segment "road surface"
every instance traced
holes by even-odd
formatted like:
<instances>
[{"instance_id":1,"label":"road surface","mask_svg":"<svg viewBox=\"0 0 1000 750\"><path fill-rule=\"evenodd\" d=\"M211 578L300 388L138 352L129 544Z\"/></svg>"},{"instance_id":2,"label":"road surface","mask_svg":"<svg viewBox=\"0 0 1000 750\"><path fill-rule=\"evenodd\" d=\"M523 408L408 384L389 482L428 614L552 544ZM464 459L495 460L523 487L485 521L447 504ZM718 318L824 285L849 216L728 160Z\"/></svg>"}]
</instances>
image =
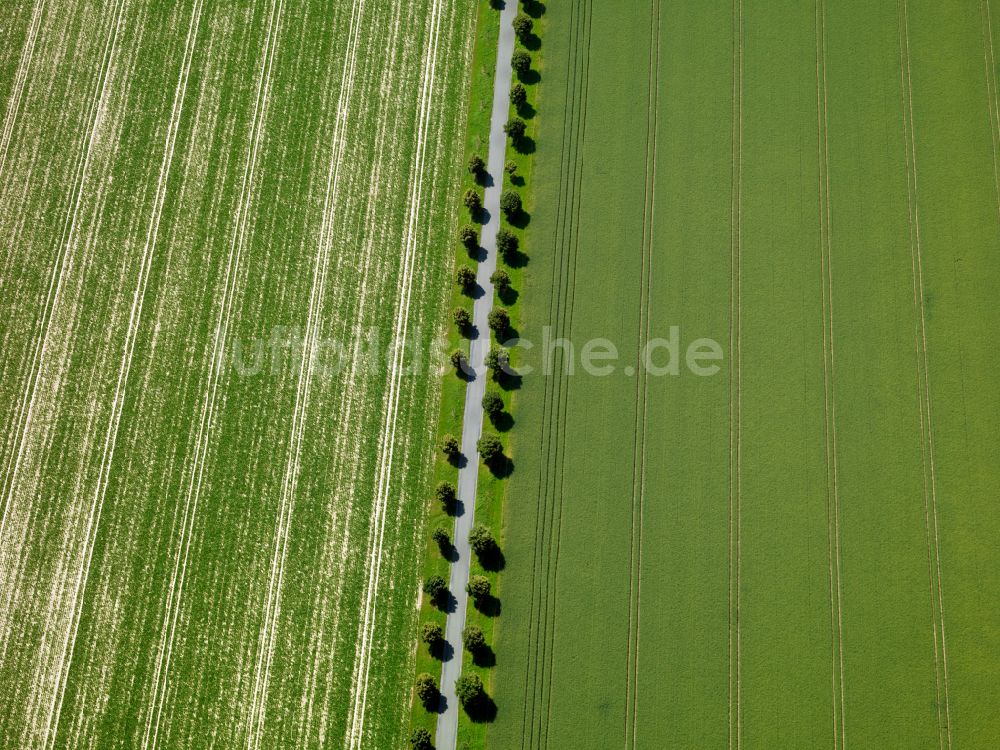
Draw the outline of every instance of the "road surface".
<instances>
[{"instance_id":1,"label":"road surface","mask_svg":"<svg viewBox=\"0 0 1000 750\"><path fill-rule=\"evenodd\" d=\"M489 218L482 228L481 241L485 254L478 267L477 282L484 292L474 303L473 324L479 335L472 340L469 361L476 376L467 383L461 449L467 461L459 470L457 491L461 512L456 519L454 539L458 559L452 564L449 587L456 601L455 609L448 614L445 636L452 649L452 657L443 663L440 685L445 704L437 722L436 743L437 750L456 750L459 708L454 685L461 673L463 654L462 638L468 602L467 588L471 551L467 537L473 525L479 466L479 457L476 445L481 435L483 422L482 398L485 392L487 377L484 361L490 342L487 317L493 306L494 292L490 279L497 265L496 239L501 217L500 203L506 144L504 129L508 114L512 72L511 61L515 40L513 21L517 11L517 0L507 0L501 12L487 168L492 180L485 189L483 204Z\"/></svg>"}]
</instances>

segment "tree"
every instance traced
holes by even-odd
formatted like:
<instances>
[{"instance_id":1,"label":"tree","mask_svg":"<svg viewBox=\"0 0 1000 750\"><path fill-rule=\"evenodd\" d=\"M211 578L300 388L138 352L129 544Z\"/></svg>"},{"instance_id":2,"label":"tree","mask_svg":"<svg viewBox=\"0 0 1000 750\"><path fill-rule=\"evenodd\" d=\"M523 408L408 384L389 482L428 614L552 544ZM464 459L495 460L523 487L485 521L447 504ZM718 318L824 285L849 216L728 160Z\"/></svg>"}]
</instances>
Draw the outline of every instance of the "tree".
<instances>
[{"instance_id":1,"label":"tree","mask_svg":"<svg viewBox=\"0 0 1000 750\"><path fill-rule=\"evenodd\" d=\"M519 246L519 241L516 235L504 226L497 230L496 241L497 251L506 262L516 252Z\"/></svg>"},{"instance_id":2,"label":"tree","mask_svg":"<svg viewBox=\"0 0 1000 750\"><path fill-rule=\"evenodd\" d=\"M482 407L489 417L494 418L502 412L504 408L504 403L500 394L490 389L484 396L482 400Z\"/></svg>"},{"instance_id":3,"label":"tree","mask_svg":"<svg viewBox=\"0 0 1000 750\"><path fill-rule=\"evenodd\" d=\"M485 576L477 575L471 577L467 586L467 592L472 596L476 603L480 603L488 598L491 594L491 584Z\"/></svg>"},{"instance_id":4,"label":"tree","mask_svg":"<svg viewBox=\"0 0 1000 750\"><path fill-rule=\"evenodd\" d=\"M456 349L449 356L449 360L452 365L457 371L462 372L467 369L468 362L467 357L464 351Z\"/></svg>"},{"instance_id":5,"label":"tree","mask_svg":"<svg viewBox=\"0 0 1000 750\"><path fill-rule=\"evenodd\" d=\"M446 481L442 481L435 487L435 499L443 505L447 509L456 502L457 496L455 486Z\"/></svg>"},{"instance_id":6,"label":"tree","mask_svg":"<svg viewBox=\"0 0 1000 750\"><path fill-rule=\"evenodd\" d=\"M469 172L478 178L485 172L486 165L482 157L477 154L473 154L470 158L468 164L468 168Z\"/></svg>"},{"instance_id":7,"label":"tree","mask_svg":"<svg viewBox=\"0 0 1000 750\"><path fill-rule=\"evenodd\" d=\"M461 227L458 234L458 239L469 252L474 251L478 246L478 235L474 227L468 224Z\"/></svg>"},{"instance_id":8,"label":"tree","mask_svg":"<svg viewBox=\"0 0 1000 750\"><path fill-rule=\"evenodd\" d=\"M452 434L445 434L440 441L440 450L448 459L453 459L460 454L460 446L458 441Z\"/></svg>"},{"instance_id":9,"label":"tree","mask_svg":"<svg viewBox=\"0 0 1000 750\"><path fill-rule=\"evenodd\" d=\"M512 67L514 71L519 77L523 77L530 69L531 65L531 58L529 54L522 50L518 50L513 53L511 60Z\"/></svg>"},{"instance_id":10,"label":"tree","mask_svg":"<svg viewBox=\"0 0 1000 750\"><path fill-rule=\"evenodd\" d=\"M423 623L420 636L423 643L427 645L430 649L434 649L440 646L444 641L444 633L442 627L437 623L431 622Z\"/></svg>"},{"instance_id":11,"label":"tree","mask_svg":"<svg viewBox=\"0 0 1000 750\"><path fill-rule=\"evenodd\" d=\"M481 652L486 646L486 640L482 630L477 625L470 625L463 630L463 644L466 650L474 654Z\"/></svg>"},{"instance_id":12,"label":"tree","mask_svg":"<svg viewBox=\"0 0 1000 750\"><path fill-rule=\"evenodd\" d=\"M526 130L526 125L525 121L518 117L513 117L508 120L504 126L504 132L515 143L519 141L524 137Z\"/></svg>"},{"instance_id":13,"label":"tree","mask_svg":"<svg viewBox=\"0 0 1000 750\"><path fill-rule=\"evenodd\" d=\"M442 576L438 575L433 575L425 580L423 587L424 593L428 595L434 603L440 602L448 590L447 584Z\"/></svg>"},{"instance_id":14,"label":"tree","mask_svg":"<svg viewBox=\"0 0 1000 750\"><path fill-rule=\"evenodd\" d=\"M421 728L417 728L412 733L409 740L412 750L434 750L430 733L427 729Z\"/></svg>"},{"instance_id":15,"label":"tree","mask_svg":"<svg viewBox=\"0 0 1000 750\"><path fill-rule=\"evenodd\" d=\"M490 531L483 524L476 524L470 532L469 539L470 544L477 555L481 556L490 554L497 546Z\"/></svg>"},{"instance_id":16,"label":"tree","mask_svg":"<svg viewBox=\"0 0 1000 750\"><path fill-rule=\"evenodd\" d=\"M467 309L459 307L452 310L452 317L455 324L459 330L466 330L472 325L472 319L471 315Z\"/></svg>"},{"instance_id":17,"label":"tree","mask_svg":"<svg viewBox=\"0 0 1000 750\"><path fill-rule=\"evenodd\" d=\"M488 316L488 324L491 330L500 338L510 327L511 322L508 312L503 308L498 307L491 310Z\"/></svg>"},{"instance_id":18,"label":"tree","mask_svg":"<svg viewBox=\"0 0 1000 750\"><path fill-rule=\"evenodd\" d=\"M518 111L527 103L527 91L524 85L520 83L515 83L510 92L510 102Z\"/></svg>"},{"instance_id":19,"label":"tree","mask_svg":"<svg viewBox=\"0 0 1000 750\"><path fill-rule=\"evenodd\" d=\"M481 678L473 673L468 674L464 674L458 678L455 685L456 693L463 707L467 709L471 706L473 706L481 699L484 694L484 687Z\"/></svg>"},{"instance_id":20,"label":"tree","mask_svg":"<svg viewBox=\"0 0 1000 750\"><path fill-rule=\"evenodd\" d=\"M507 272L501 269L497 269L490 277L490 281L499 292L503 293L509 290L511 286L511 280ZM505 230L502 229L498 231L498 239L500 232Z\"/></svg>"},{"instance_id":21,"label":"tree","mask_svg":"<svg viewBox=\"0 0 1000 750\"><path fill-rule=\"evenodd\" d=\"M494 377L498 377L503 372L507 371L509 367L509 356L506 350L496 346L492 346L485 357L485 363L488 369L493 373Z\"/></svg>"},{"instance_id":22,"label":"tree","mask_svg":"<svg viewBox=\"0 0 1000 750\"><path fill-rule=\"evenodd\" d=\"M518 166L516 162L512 160L507 161L504 168L508 175L512 177L516 174Z\"/></svg>"},{"instance_id":23,"label":"tree","mask_svg":"<svg viewBox=\"0 0 1000 750\"><path fill-rule=\"evenodd\" d=\"M432 675L425 673L421 673L416 679L416 694L422 705L429 711L434 709L438 704L440 693L436 682Z\"/></svg>"},{"instance_id":24,"label":"tree","mask_svg":"<svg viewBox=\"0 0 1000 750\"><path fill-rule=\"evenodd\" d=\"M506 191L501 194L500 206L509 221L513 217L517 216L522 211L522 202L519 194L512 191Z\"/></svg>"},{"instance_id":25,"label":"tree","mask_svg":"<svg viewBox=\"0 0 1000 750\"><path fill-rule=\"evenodd\" d=\"M533 28L533 20L525 14L519 13L515 18L513 22L513 26L516 34L521 42L525 43L531 36Z\"/></svg>"},{"instance_id":26,"label":"tree","mask_svg":"<svg viewBox=\"0 0 1000 750\"><path fill-rule=\"evenodd\" d=\"M455 277L455 281L463 290L467 291L473 288L476 283L476 272L471 266L463 265L456 270Z\"/></svg>"},{"instance_id":27,"label":"tree","mask_svg":"<svg viewBox=\"0 0 1000 750\"><path fill-rule=\"evenodd\" d=\"M451 547L451 539L449 534L443 527L437 527L432 533L432 538L433 540L443 552L449 550Z\"/></svg>"},{"instance_id":28,"label":"tree","mask_svg":"<svg viewBox=\"0 0 1000 750\"><path fill-rule=\"evenodd\" d=\"M478 440L477 444L477 448L484 463L489 464L495 461L503 455L503 447L501 442L496 435L485 435Z\"/></svg>"},{"instance_id":29,"label":"tree","mask_svg":"<svg viewBox=\"0 0 1000 750\"><path fill-rule=\"evenodd\" d=\"M473 213L480 211L482 207L482 200L478 191L473 188L469 188L465 193L463 199L464 205Z\"/></svg>"}]
</instances>

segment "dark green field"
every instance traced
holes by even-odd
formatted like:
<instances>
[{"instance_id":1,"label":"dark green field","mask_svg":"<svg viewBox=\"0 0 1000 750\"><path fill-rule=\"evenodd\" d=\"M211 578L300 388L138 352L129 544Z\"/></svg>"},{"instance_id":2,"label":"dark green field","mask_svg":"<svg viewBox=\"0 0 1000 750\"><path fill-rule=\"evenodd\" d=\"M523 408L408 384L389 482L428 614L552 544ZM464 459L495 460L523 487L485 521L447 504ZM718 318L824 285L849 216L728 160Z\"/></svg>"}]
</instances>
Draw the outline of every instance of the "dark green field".
<instances>
[{"instance_id":1,"label":"dark green field","mask_svg":"<svg viewBox=\"0 0 1000 750\"><path fill-rule=\"evenodd\" d=\"M659 2L629 6L585 1L548 4L526 281L517 328L536 345L520 359L536 368L519 393L506 521L496 675L497 721L488 734L492 748L720 747L991 748L1000 740L996 698L1000 677L1000 396L995 335L1000 329L1000 113L994 45L1000 48L998 10L983 2ZM651 374L638 365L647 341L667 336L678 326L681 356L696 338L718 341L724 355L717 375ZM621 354L610 377L581 372L580 348L596 336L610 339ZM567 375L561 349L551 376L541 375L544 327L575 343L576 374Z\"/></svg>"}]
</instances>

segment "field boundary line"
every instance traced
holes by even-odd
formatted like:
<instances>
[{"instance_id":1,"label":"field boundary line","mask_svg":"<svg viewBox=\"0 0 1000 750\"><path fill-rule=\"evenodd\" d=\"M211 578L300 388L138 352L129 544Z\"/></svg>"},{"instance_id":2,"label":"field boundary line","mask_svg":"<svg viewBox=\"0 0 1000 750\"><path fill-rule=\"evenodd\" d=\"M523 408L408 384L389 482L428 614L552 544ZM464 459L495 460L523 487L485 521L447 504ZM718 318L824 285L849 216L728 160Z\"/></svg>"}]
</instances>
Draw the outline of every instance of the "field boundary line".
<instances>
[{"instance_id":1,"label":"field boundary line","mask_svg":"<svg viewBox=\"0 0 1000 750\"><path fill-rule=\"evenodd\" d=\"M279 34L283 0L272 0L256 93L250 131L250 142L243 174L234 231L227 260L222 297L198 426L187 491L185 495L177 548L160 635L157 658L142 745L145 750L157 744L180 606L186 576L191 537L200 496L204 467L215 410L215 401L225 355L225 344L236 291L238 273L244 247L258 154L267 113L273 60Z\"/></svg>"},{"instance_id":2,"label":"field boundary line","mask_svg":"<svg viewBox=\"0 0 1000 750\"><path fill-rule=\"evenodd\" d=\"M124 348L102 453L101 467L92 507L86 542L85 563L73 599L73 617L68 646L64 646L64 657L70 661L61 672L54 709L54 717L50 714L46 732L54 745L76 642L82 610L82 597L85 596L94 545L110 478L125 397L127 392L135 346L142 317L144 302L162 215L177 137L183 112L183 104L200 23L202 0L196 0L189 23L181 69L175 91L153 206L142 254L138 279L134 290Z\"/></svg>"},{"instance_id":3,"label":"field boundary line","mask_svg":"<svg viewBox=\"0 0 1000 750\"><path fill-rule=\"evenodd\" d=\"M844 667L840 515L836 413L832 237L832 217L830 177L827 65L826 45L825 0L815 0L816 31L816 63L819 201L821 279L821 292L823 317L824 401L827 488L828 568L831 623L832 689L831 700L834 749L846 747Z\"/></svg>"},{"instance_id":4,"label":"field boundary line","mask_svg":"<svg viewBox=\"0 0 1000 750\"><path fill-rule=\"evenodd\" d=\"M640 279L639 324L637 329L635 418L634 427L629 573L629 610L626 665L625 746L635 748L637 739L639 634L640 626L642 543L646 461L646 445L648 402L648 377L643 356L650 334L652 244L655 215L656 169L659 99L660 27L660 0L653 0L650 5L650 44L648 70L647 124L644 169L644 192Z\"/></svg>"},{"instance_id":5,"label":"field boundary line","mask_svg":"<svg viewBox=\"0 0 1000 750\"><path fill-rule=\"evenodd\" d=\"M390 487L405 343L408 327L408 317L418 240L416 234L419 225L423 183L423 172L437 65L443 0L433 0L428 27L427 58L419 97L412 187L403 245L403 264L395 323L393 354L386 405L385 421L381 438L379 473L372 519L372 535L369 558L369 572L363 619L354 669L354 698L351 713L351 728L345 739L345 747L360 748L363 742L367 702L368 678L371 662L371 643L374 632L386 514Z\"/></svg>"},{"instance_id":6,"label":"field boundary line","mask_svg":"<svg viewBox=\"0 0 1000 750\"><path fill-rule=\"evenodd\" d=\"M742 143L743 135L744 17L743 0L733 0L733 104L732 143L733 147L731 225L730 355L729 374L730 425L729 552L729 749L742 748L742 716L741 693L742 686L740 613L741 561L742 542L741 533L741 466L742 452L741 429L741 390L742 374L741 361L742 189Z\"/></svg>"},{"instance_id":7,"label":"field boundary line","mask_svg":"<svg viewBox=\"0 0 1000 750\"><path fill-rule=\"evenodd\" d=\"M339 192L340 170L346 148L345 130L353 92L364 0L353 2L347 54L344 61L342 77L347 83L341 86L338 98L337 115L333 138L334 150L328 171L322 224L314 267L304 339L303 355L301 359L286 464L282 486L265 611L258 642L259 647L247 735L247 748L259 748L264 728L270 673L280 607L288 538L301 463L301 451L318 343L318 333L326 286L333 230L334 198Z\"/></svg>"},{"instance_id":8,"label":"field boundary line","mask_svg":"<svg viewBox=\"0 0 1000 750\"><path fill-rule=\"evenodd\" d=\"M4 473L3 486L4 505L0 525L0 545L3 541L19 472L24 455L26 438L32 420L41 372L49 342L53 313L58 305L68 265L67 259L74 236L96 136L102 122L112 64L117 50L118 38L124 13L125 0L117 0L114 18L105 41L102 57L102 66L88 110L87 119L90 123L88 134L81 139L81 150L75 167L73 183L68 196L67 212L56 251L51 275L39 325L39 335L35 342L25 391L22 395L11 453L8 457ZM8 552L0 546L0 569L5 562Z\"/></svg>"},{"instance_id":9,"label":"field boundary line","mask_svg":"<svg viewBox=\"0 0 1000 750\"><path fill-rule=\"evenodd\" d=\"M9 146L13 133L14 127L20 112L23 93L27 83L34 56L34 52L42 16L44 12L47 0L38 0L34 6L27 37L19 62L7 110L5 114L3 128L0 132L0 184L3 184L3 177L5 170Z\"/></svg>"},{"instance_id":10,"label":"field boundary line","mask_svg":"<svg viewBox=\"0 0 1000 750\"><path fill-rule=\"evenodd\" d=\"M538 668L539 652L544 646L540 631L544 624L542 609L546 591L539 575L541 569L547 568L546 548L543 542L548 526L547 518L549 511L549 473L553 449L552 435L556 428L553 416L557 399L556 386L560 384L561 377L545 377L542 408L543 422L538 451L540 457L538 473L536 504L540 511L536 516L531 575L532 587L529 611L527 652L529 659L524 678L524 700L522 704L521 750L525 750L526 734L528 743L533 739L536 701L534 697L540 689ZM574 96L582 57L579 45L572 44L568 51L566 63L566 105L563 109L563 115L558 196L555 208L555 231L551 269L551 276L556 294L550 294L548 320L553 321L559 314L563 292L564 260L569 260L565 250L565 226L567 209L564 205L572 166L572 135L578 110L578 97ZM570 26L578 36L578 26L583 15L577 3L571 3L569 13ZM536 598L538 602L539 628L535 628ZM561 347L559 351L560 362L564 359ZM534 659L530 656L534 648Z\"/></svg>"},{"instance_id":11,"label":"field boundary line","mask_svg":"<svg viewBox=\"0 0 1000 750\"><path fill-rule=\"evenodd\" d=\"M925 289L923 278L919 207L918 178L910 55L908 0L896 0L899 16L899 29L901 88L908 185L908 200L910 228L911 273L913 282L914 306L917 320L914 335L918 395L922 441L921 450L923 461L925 536L927 546L933 640L934 644L939 740L940 747L952 747L949 686L937 504L936 471L934 459L933 431L926 328Z\"/></svg>"}]
</instances>

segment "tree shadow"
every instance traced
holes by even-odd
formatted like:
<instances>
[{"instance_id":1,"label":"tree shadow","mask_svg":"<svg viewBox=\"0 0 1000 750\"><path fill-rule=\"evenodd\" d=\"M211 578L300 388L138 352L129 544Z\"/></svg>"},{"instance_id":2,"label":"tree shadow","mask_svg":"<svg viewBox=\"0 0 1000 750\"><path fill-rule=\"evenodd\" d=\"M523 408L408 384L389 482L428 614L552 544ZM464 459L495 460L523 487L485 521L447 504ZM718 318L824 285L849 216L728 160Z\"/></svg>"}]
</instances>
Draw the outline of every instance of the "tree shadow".
<instances>
[{"instance_id":1,"label":"tree shadow","mask_svg":"<svg viewBox=\"0 0 1000 750\"><path fill-rule=\"evenodd\" d=\"M450 563L458 562L459 556L457 548L453 543L448 543L447 546L439 546L439 550L443 558Z\"/></svg>"},{"instance_id":2,"label":"tree shadow","mask_svg":"<svg viewBox=\"0 0 1000 750\"><path fill-rule=\"evenodd\" d=\"M540 18L545 12L546 8L545 4L537 0L522 0L521 7L524 13L535 19Z\"/></svg>"},{"instance_id":3,"label":"tree shadow","mask_svg":"<svg viewBox=\"0 0 1000 750\"><path fill-rule=\"evenodd\" d=\"M450 614L455 612L457 608L457 599L449 589L431 601L442 612Z\"/></svg>"},{"instance_id":4,"label":"tree shadow","mask_svg":"<svg viewBox=\"0 0 1000 750\"><path fill-rule=\"evenodd\" d=\"M533 154L536 150L536 141L531 137L526 135L517 139L516 143L513 144L516 151L521 154L526 155Z\"/></svg>"},{"instance_id":5,"label":"tree shadow","mask_svg":"<svg viewBox=\"0 0 1000 750\"><path fill-rule=\"evenodd\" d=\"M465 509L464 503L457 498L444 504L444 509L446 514L453 517L463 516ZM456 554L457 556L457 549Z\"/></svg>"},{"instance_id":6,"label":"tree shadow","mask_svg":"<svg viewBox=\"0 0 1000 750\"><path fill-rule=\"evenodd\" d=\"M477 666L485 668L491 668L495 666L496 662L496 654L489 645L485 645L471 653L473 663Z\"/></svg>"},{"instance_id":7,"label":"tree shadow","mask_svg":"<svg viewBox=\"0 0 1000 750\"><path fill-rule=\"evenodd\" d=\"M501 479L509 477L513 472L514 465L512 459L502 455L485 464L495 478Z\"/></svg>"},{"instance_id":8,"label":"tree shadow","mask_svg":"<svg viewBox=\"0 0 1000 750\"><path fill-rule=\"evenodd\" d=\"M499 599L491 594L478 600L474 603L476 610L485 616L492 618L498 617L501 613L501 603Z\"/></svg>"},{"instance_id":9,"label":"tree shadow","mask_svg":"<svg viewBox=\"0 0 1000 750\"><path fill-rule=\"evenodd\" d=\"M529 257L519 249L509 251L503 256L503 260L506 265L511 268L522 268L528 264Z\"/></svg>"},{"instance_id":10,"label":"tree shadow","mask_svg":"<svg viewBox=\"0 0 1000 750\"><path fill-rule=\"evenodd\" d=\"M523 187L525 184L525 180L523 176L515 174L509 177L510 184L517 187Z\"/></svg>"},{"instance_id":11,"label":"tree shadow","mask_svg":"<svg viewBox=\"0 0 1000 750\"><path fill-rule=\"evenodd\" d=\"M462 453L460 452L452 456L447 456L448 463L454 467L460 469L465 467L468 463L468 458Z\"/></svg>"},{"instance_id":12,"label":"tree shadow","mask_svg":"<svg viewBox=\"0 0 1000 750\"><path fill-rule=\"evenodd\" d=\"M508 223L519 229L523 229L527 227L531 220L531 214L526 211L522 208L522 209L508 218Z\"/></svg>"},{"instance_id":13,"label":"tree shadow","mask_svg":"<svg viewBox=\"0 0 1000 750\"><path fill-rule=\"evenodd\" d=\"M526 102L518 108L518 115L525 120L530 120L534 118L537 113L536 109L528 102Z\"/></svg>"},{"instance_id":14,"label":"tree shadow","mask_svg":"<svg viewBox=\"0 0 1000 750\"><path fill-rule=\"evenodd\" d=\"M445 696L439 692L436 704L432 706L425 706L427 710L433 713L444 714L447 710L447 700Z\"/></svg>"},{"instance_id":15,"label":"tree shadow","mask_svg":"<svg viewBox=\"0 0 1000 750\"><path fill-rule=\"evenodd\" d=\"M484 693L462 707L473 723L490 723L495 720L497 713L497 706L491 697Z\"/></svg>"},{"instance_id":16,"label":"tree shadow","mask_svg":"<svg viewBox=\"0 0 1000 750\"><path fill-rule=\"evenodd\" d=\"M477 283L474 283L473 285L462 290L464 294L474 300L481 298L486 293L483 287Z\"/></svg>"},{"instance_id":17,"label":"tree shadow","mask_svg":"<svg viewBox=\"0 0 1000 750\"><path fill-rule=\"evenodd\" d=\"M483 226L488 223L491 217L490 213L486 208L482 207L477 210L470 212L470 216L473 222Z\"/></svg>"},{"instance_id":18,"label":"tree shadow","mask_svg":"<svg viewBox=\"0 0 1000 750\"><path fill-rule=\"evenodd\" d=\"M431 656L439 661L446 662L454 658L455 650L453 646L446 640L443 640L428 649Z\"/></svg>"},{"instance_id":19,"label":"tree shadow","mask_svg":"<svg viewBox=\"0 0 1000 750\"><path fill-rule=\"evenodd\" d=\"M505 557L499 546L494 540L487 549L477 554L477 559L484 570L491 572L499 572L505 568Z\"/></svg>"},{"instance_id":20,"label":"tree shadow","mask_svg":"<svg viewBox=\"0 0 1000 750\"><path fill-rule=\"evenodd\" d=\"M468 249L467 247L467 253L470 258L478 263L484 261L487 256L486 250L481 246L477 246L476 248Z\"/></svg>"},{"instance_id":21,"label":"tree shadow","mask_svg":"<svg viewBox=\"0 0 1000 750\"><path fill-rule=\"evenodd\" d=\"M532 52L539 50L541 46L541 40L538 35L533 32L526 37L519 40L524 48Z\"/></svg>"},{"instance_id":22,"label":"tree shadow","mask_svg":"<svg viewBox=\"0 0 1000 750\"><path fill-rule=\"evenodd\" d=\"M505 290L496 289L497 296L505 305L510 306L514 304L519 297L519 293L511 287L507 287Z\"/></svg>"},{"instance_id":23,"label":"tree shadow","mask_svg":"<svg viewBox=\"0 0 1000 750\"><path fill-rule=\"evenodd\" d=\"M477 185L485 188L493 185L493 178L484 168L482 171L475 174L474 179Z\"/></svg>"},{"instance_id":24,"label":"tree shadow","mask_svg":"<svg viewBox=\"0 0 1000 750\"><path fill-rule=\"evenodd\" d=\"M514 426L514 420L511 414L507 412L502 412L490 417L491 424L499 432L504 433L509 431Z\"/></svg>"},{"instance_id":25,"label":"tree shadow","mask_svg":"<svg viewBox=\"0 0 1000 750\"><path fill-rule=\"evenodd\" d=\"M480 338L480 333L478 327L474 325L470 324L463 332L464 336L471 341Z\"/></svg>"},{"instance_id":26,"label":"tree shadow","mask_svg":"<svg viewBox=\"0 0 1000 750\"><path fill-rule=\"evenodd\" d=\"M497 371L494 375L493 380L501 389L508 392L521 389L522 385L523 377L514 371L505 372L503 371Z\"/></svg>"},{"instance_id":27,"label":"tree shadow","mask_svg":"<svg viewBox=\"0 0 1000 750\"><path fill-rule=\"evenodd\" d=\"M517 75L519 81L526 85L535 85L542 81L542 77L540 72L532 68Z\"/></svg>"}]
</instances>

